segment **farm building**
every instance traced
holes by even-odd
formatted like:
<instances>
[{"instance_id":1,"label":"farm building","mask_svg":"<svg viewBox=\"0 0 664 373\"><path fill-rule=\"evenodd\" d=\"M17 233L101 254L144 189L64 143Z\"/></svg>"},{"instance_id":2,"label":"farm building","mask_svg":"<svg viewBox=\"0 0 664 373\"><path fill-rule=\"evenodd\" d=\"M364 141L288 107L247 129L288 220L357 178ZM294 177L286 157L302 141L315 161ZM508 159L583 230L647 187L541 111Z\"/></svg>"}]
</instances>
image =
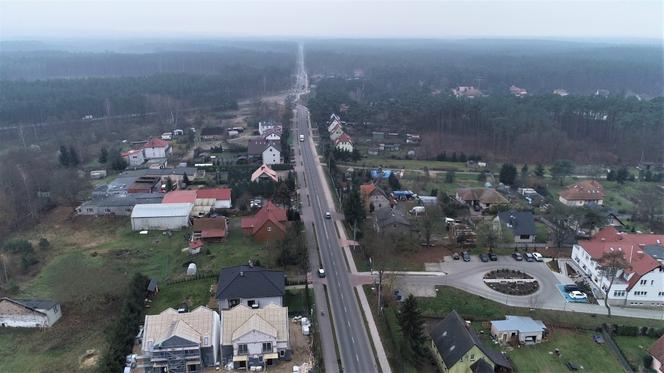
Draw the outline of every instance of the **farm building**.
<instances>
[{"instance_id":1,"label":"farm building","mask_svg":"<svg viewBox=\"0 0 664 373\"><path fill-rule=\"evenodd\" d=\"M189 215L193 207L193 203L172 203L170 204L140 204L135 206L132 212L131 217L132 228L134 231L141 230L174 230L189 226Z\"/></svg>"},{"instance_id":2,"label":"farm building","mask_svg":"<svg viewBox=\"0 0 664 373\"><path fill-rule=\"evenodd\" d=\"M78 215L107 215L130 216L134 206L138 204L154 204L162 202L163 194L159 193L132 193L129 194L114 196L98 199L93 199L84 203L75 209Z\"/></svg>"},{"instance_id":3,"label":"farm building","mask_svg":"<svg viewBox=\"0 0 664 373\"><path fill-rule=\"evenodd\" d=\"M26 299L12 299L4 297L0 299L0 326L5 327L26 327L30 328L37 327L51 327L61 316L61 312L60 305L53 301L48 300Z\"/></svg>"}]
</instances>

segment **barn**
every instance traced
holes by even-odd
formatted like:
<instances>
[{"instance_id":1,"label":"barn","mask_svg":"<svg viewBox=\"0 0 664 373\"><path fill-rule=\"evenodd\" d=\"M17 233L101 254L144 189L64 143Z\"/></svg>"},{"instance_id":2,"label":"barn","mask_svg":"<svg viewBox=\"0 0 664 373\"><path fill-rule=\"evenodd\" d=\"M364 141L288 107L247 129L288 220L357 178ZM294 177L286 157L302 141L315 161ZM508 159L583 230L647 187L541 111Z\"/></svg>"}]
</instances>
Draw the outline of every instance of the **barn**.
<instances>
[{"instance_id":1,"label":"barn","mask_svg":"<svg viewBox=\"0 0 664 373\"><path fill-rule=\"evenodd\" d=\"M190 226L189 216L193 207L193 203L172 203L168 204L137 204L132 211L131 218L132 228L134 231L143 230L175 230Z\"/></svg>"},{"instance_id":2,"label":"barn","mask_svg":"<svg viewBox=\"0 0 664 373\"><path fill-rule=\"evenodd\" d=\"M27 299L12 299L6 298L0 298L0 326L5 327L51 327L61 316L60 304L49 300Z\"/></svg>"}]
</instances>

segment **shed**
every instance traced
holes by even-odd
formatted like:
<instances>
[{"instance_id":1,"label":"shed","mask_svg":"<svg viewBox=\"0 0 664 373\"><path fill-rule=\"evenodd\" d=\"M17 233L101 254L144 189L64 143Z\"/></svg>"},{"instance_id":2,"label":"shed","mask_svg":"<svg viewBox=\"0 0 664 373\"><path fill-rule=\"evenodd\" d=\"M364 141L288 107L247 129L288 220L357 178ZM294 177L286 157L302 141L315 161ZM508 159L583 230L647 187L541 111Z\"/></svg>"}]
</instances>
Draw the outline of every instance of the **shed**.
<instances>
[{"instance_id":1,"label":"shed","mask_svg":"<svg viewBox=\"0 0 664 373\"><path fill-rule=\"evenodd\" d=\"M190 263L188 266L186 273L187 275L191 276L196 275L197 271L197 267L195 263Z\"/></svg>"},{"instance_id":2,"label":"shed","mask_svg":"<svg viewBox=\"0 0 664 373\"><path fill-rule=\"evenodd\" d=\"M132 211L131 218L132 228L134 231L145 230L174 230L189 226L189 215L193 207L193 203L173 203L169 204L137 204Z\"/></svg>"},{"instance_id":3,"label":"shed","mask_svg":"<svg viewBox=\"0 0 664 373\"><path fill-rule=\"evenodd\" d=\"M520 316L506 315L506 320L491 320L491 335L501 343L517 342L523 344L533 344L541 342L546 328L542 321L536 320L526 316Z\"/></svg>"}]
</instances>

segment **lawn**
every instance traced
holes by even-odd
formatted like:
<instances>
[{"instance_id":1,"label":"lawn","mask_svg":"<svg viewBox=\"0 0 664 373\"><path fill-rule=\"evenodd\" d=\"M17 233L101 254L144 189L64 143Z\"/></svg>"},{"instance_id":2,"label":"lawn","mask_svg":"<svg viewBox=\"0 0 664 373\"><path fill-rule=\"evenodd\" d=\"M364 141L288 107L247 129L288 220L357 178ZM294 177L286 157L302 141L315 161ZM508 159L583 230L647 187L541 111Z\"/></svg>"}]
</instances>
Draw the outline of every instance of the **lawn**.
<instances>
[{"instance_id":1,"label":"lawn","mask_svg":"<svg viewBox=\"0 0 664 373\"><path fill-rule=\"evenodd\" d=\"M292 289L286 290L284 297L284 305L288 308L289 314L307 314L311 311L309 309L310 305L307 305L307 300L305 294L305 289L303 288L301 289ZM309 288L309 298L312 303L313 301L313 288Z\"/></svg>"},{"instance_id":2,"label":"lawn","mask_svg":"<svg viewBox=\"0 0 664 373\"><path fill-rule=\"evenodd\" d=\"M627 336L615 336L614 340L621 350L632 367L637 368L643 367L643 358L648 355L647 349L656 341L656 338L641 336L637 337Z\"/></svg>"},{"instance_id":3,"label":"lawn","mask_svg":"<svg viewBox=\"0 0 664 373\"><path fill-rule=\"evenodd\" d=\"M533 346L528 346L512 350L507 353L518 370L522 372L538 372L543 373L568 371L564 364L569 361L583 367L584 372L618 372L623 371L617 360L605 345L599 345L592 342L592 332L579 332L568 329L560 329L554 328L549 336L549 340ZM560 357L556 356L553 352L556 347L560 350Z\"/></svg>"},{"instance_id":4,"label":"lawn","mask_svg":"<svg viewBox=\"0 0 664 373\"><path fill-rule=\"evenodd\" d=\"M399 170L403 169L410 170L422 170L426 167L430 170L446 170L453 169L457 171L468 171L465 162L448 162L438 161L416 160L405 160L375 157L368 157L356 162L343 162L343 164L364 167L376 167L391 168L395 170Z\"/></svg>"},{"instance_id":5,"label":"lawn","mask_svg":"<svg viewBox=\"0 0 664 373\"><path fill-rule=\"evenodd\" d=\"M176 309L183 303L186 303L191 310L201 305L209 305L211 298L210 289L217 281L216 277L200 279L170 284L159 285L159 293L154 297L149 309L145 310L147 314L157 314L170 307Z\"/></svg>"}]
</instances>

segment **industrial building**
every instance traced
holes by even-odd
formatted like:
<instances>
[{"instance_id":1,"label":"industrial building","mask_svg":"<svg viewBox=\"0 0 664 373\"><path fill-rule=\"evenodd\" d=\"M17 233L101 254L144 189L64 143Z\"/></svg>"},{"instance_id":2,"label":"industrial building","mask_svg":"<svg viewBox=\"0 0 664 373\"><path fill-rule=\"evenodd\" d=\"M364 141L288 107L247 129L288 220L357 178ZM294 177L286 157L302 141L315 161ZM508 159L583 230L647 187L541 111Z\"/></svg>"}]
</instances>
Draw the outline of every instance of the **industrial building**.
<instances>
[{"instance_id":1,"label":"industrial building","mask_svg":"<svg viewBox=\"0 0 664 373\"><path fill-rule=\"evenodd\" d=\"M187 227L190 225L189 215L193 207L193 203L173 203L171 204L140 204L135 206L131 215L131 222L133 231L144 230L175 230Z\"/></svg>"}]
</instances>

